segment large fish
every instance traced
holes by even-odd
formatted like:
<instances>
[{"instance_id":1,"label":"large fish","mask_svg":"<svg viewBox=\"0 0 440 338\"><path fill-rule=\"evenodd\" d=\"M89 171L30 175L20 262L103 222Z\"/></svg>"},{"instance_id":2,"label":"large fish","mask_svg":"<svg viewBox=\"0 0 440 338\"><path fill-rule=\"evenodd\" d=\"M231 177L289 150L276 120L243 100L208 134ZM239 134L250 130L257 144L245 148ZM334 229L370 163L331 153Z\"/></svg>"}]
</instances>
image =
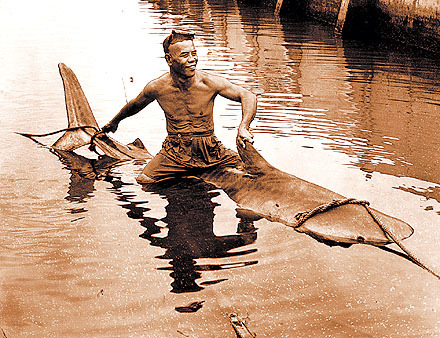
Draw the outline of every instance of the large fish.
<instances>
[{"instance_id":1,"label":"large fish","mask_svg":"<svg viewBox=\"0 0 440 338\"><path fill-rule=\"evenodd\" d=\"M348 244L361 243L376 245L384 245L394 242L390 235L385 233L378 223L386 227L399 241L408 237L413 233L412 227L399 219L389 216L368 207L368 202L349 199L332 191L284 172L270 165L258 152L253 145L246 143L245 147L237 145L240 156L244 163L246 170L215 170L201 174L201 178L224 190L230 198L240 206L270 220L276 221L292 227L297 231L309 234L319 240L329 243L344 243ZM310 211L310 217L302 217Z\"/></svg>"},{"instance_id":2,"label":"large fish","mask_svg":"<svg viewBox=\"0 0 440 338\"><path fill-rule=\"evenodd\" d=\"M294 227L297 231L309 234L320 240L347 244L362 243L382 245L394 242L380 227L362 204L345 204L317 214L311 217L298 226L297 214L330 203L335 200L345 200L344 196L279 170L269 164L249 142L245 147L238 146L239 154L243 162L245 170L235 169L218 169L204 172L200 178L224 190L242 209L250 211L259 216ZM152 157L139 140L130 145L124 145L102 133L97 133L99 128L85 95L76 76L70 68L60 62L59 69L63 81L68 122L67 132L51 146L55 149L66 151L74 150L91 142L103 151L105 155L121 160L141 159L146 160ZM401 240L410 236L414 230L407 223L372 209L375 217L389 228L397 239Z\"/></svg>"}]
</instances>

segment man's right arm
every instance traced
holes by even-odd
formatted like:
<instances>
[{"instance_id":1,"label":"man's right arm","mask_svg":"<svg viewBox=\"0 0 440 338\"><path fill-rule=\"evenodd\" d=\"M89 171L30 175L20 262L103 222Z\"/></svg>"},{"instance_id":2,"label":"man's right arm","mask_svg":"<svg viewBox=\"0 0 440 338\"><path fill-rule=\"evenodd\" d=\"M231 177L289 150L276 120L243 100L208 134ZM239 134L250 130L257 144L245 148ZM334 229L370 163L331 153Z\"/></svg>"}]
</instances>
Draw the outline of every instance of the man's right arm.
<instances>
[{"instance_id":1,"label":"man's right arm","mask_svg":"<svg viewBox=\"0 0 440 338\"><path fill-rule=\"evenodd\" d=\"M128 117L132 116L136 114L156 99L154 86L150 81L142 91L137 97L129 101L115 116L115 117L102 128L102 131L106 133L110 132L114 133L117 129L120 122L124 119Z\"/></svg>"}]
</instances>

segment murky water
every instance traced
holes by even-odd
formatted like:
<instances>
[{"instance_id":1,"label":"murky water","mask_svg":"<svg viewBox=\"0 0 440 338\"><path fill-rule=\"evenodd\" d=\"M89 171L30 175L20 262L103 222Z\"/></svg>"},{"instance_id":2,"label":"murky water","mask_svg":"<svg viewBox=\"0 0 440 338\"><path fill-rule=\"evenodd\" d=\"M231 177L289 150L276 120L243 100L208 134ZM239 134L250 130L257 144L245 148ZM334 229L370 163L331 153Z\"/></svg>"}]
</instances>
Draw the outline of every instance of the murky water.
<instances>
[{"instance_id":1,"label":"murky water","mask_svg":"<svg viewBox=\"0 0 440 338\"><path fill-rule=\"evenodd\" d=\"M235 1L212 0L119 2L113 1L42 1L26 3L0 2L0 152L1 255L0 268L0 326L7 337L35 336L42 337L182 337L234 337L227 315L236 311L259 337L362 336L439 336L438 318L440 291L438 280L406 260L373 247L358 245L348 249L328 247L281 225L262 220L253 222L235 213L236 205L221 191L200 183L189 182L143 190L134 179L144 164L130 163L107 169L112 163L87 158L82 154L58 154L14 133L18 131L41 133L66 127L62 85L56 63L64 62L76 72L100 126L105 123L151 79L168 70L160 44L172 28L186 28L195 31L200 68L222 75L259 95L258 114L253 124L256 146L274 166L347 196L370 200L374 207L411 224L416 231L406 244L434 269L440 270L440 167L438 127L440 122L440 61L433 57L412 54L386 46L343 41L333 35L331 27L272 16L270 9ZM165 134L165 123L158 104L153 104L140 114L124 121L114 138L128 143L139 136L152 153L158 152ZM240 106L220 98L216 103L216 133L225 145L235 149L236 128L240 120ZM173 308L204 300L203 308L194 313L179 313ZM51 145L53 137L40 141Z\"/></svg>"}]
</instances>

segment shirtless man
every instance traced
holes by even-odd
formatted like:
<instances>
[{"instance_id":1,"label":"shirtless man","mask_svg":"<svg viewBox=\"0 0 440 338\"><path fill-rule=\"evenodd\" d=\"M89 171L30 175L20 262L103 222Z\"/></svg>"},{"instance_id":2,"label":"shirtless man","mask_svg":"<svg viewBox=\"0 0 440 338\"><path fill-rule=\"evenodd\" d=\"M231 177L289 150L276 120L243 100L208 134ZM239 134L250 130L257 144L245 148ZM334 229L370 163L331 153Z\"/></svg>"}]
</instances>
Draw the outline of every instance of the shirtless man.
<instances>
[{"instance_id":1,"label":"shirtless man","mask_svg":"<svg viewBox=\"0 0 440 338\"><path fill-rule=\"evenodd\" d=\"M241 102L242 108L242 119L238 129L237 141L244 146L245 140L252 143L253 135L249 132L249 127L256 113L256 96L248 90L233 84L223 78L195 69L198 61L197 53L193 42L194 34L173 31L163 42L166 61L171 71L148 83L139 95L126 104L121 110L108 124L103 127L103 132L115 132L120 121L137 113L156 99L165 113L168 136L164 142L161 150L146 166L137 178L138 183L150 183L169 178L190 175L194 172L219 166L235 167L240 161L236 153L224 147L214 135L213 107L215 98L218 94L233 101Z\"/></svg>"}]
</instances>

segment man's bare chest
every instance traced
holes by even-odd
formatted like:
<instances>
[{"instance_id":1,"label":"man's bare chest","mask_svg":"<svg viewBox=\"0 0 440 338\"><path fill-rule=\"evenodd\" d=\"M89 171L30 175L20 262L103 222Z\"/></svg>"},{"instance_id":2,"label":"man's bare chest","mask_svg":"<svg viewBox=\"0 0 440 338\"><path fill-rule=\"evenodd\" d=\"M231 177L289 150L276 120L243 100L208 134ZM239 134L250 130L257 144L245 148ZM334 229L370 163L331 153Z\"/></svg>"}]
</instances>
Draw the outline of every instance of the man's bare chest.
<instances>
[{"instance_id":1,"label":"man's bare chest","mask_svg":"<svg viewBox=\"0 0 440 338\"><path fill-rule=\"evenodd\" d=\"M186 90L176 89L164 91L157 99L157 100L162 108L166 113L176 112L195 114L205 113L212 110L213 101L215 96L215 92L204 88L193 88Z\"/></svg>"}]
</instances>

